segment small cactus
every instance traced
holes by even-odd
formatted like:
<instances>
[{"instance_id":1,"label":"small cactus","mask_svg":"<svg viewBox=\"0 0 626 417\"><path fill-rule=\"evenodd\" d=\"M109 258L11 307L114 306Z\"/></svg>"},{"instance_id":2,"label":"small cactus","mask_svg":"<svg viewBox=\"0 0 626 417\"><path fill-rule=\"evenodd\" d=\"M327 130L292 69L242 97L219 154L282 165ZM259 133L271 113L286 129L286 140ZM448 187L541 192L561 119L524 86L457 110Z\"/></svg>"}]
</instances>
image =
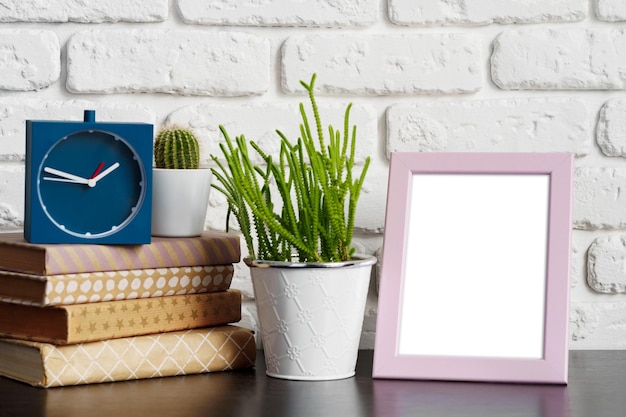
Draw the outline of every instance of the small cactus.
<instances>
[{"instance_id":1,"label":"small cactus","mask_svg":"<svg viewBox=\"0 0 626 417\"><path fill-rule=\"evenodd\" d=\"M198 140L190 130L179 128L167 128L161 130L156 137L154 145L155 168L180 169L198 169L200 160Z\"/></svg>"}]
</instances>

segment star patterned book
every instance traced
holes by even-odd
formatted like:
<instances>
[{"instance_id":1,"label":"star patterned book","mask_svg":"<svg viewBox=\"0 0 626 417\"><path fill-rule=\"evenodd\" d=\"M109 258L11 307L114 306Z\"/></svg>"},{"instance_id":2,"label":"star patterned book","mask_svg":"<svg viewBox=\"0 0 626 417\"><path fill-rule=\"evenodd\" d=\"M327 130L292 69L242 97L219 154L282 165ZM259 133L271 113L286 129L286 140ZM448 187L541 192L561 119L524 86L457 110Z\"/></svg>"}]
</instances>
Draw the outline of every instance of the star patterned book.
<instances>
[{"instance_id":1,"label":"star patterned book","mask_svg":"<svg viewBox=\"0 0 626 417\"><path fill-rule=\"evenodd\" d=\"M233 277L234 269L233 265L223 265L219 266L197 266L98 272L91 272L75 274L47 275L35 275L4 271L0 271L0 301L5 302L38 306L47 306L92 303L116 300L159 297L164 296L223 291L229 289Z\"/></svg>"},{"instance_id":2,"label":"star patterned book","mask_svg":"<svg viewBox=\"0 0 626 417\"><path fill-rule=\"evenodd\" d=\"M237 326L227 325L221 326L123 338L61 346L52 344L12 339L0 339L0 375L43 388L74 385L109 382L235 370L253 367L255 363L256 349L253 331Z\"/></svg>"},{"instance_id":3,"label":"star patterned book","mask_svg":"<svg viewBox=\"0 0 626 417\"><path fill-rule=\"evenodd\" d=\"M0 303L0 336L53 343L61 345L181 330L234 323L241 320L241 291L230 289L226 291L199 294L181 295L153 298L127 300L49 307L38 307L20 304Z\"/></svg>"},{"instance_id":4,"label":"star patterned book","mask_svg":"<svg viewBox=\"0 0 626 417\"><path fill-rule=\"evenodd\" d=\"M228 233L210 231L196 237L153 237L151 244L127 245L68 244L32 244L25 241L22 233L0 233L0 270L11 271L39 275L53 275L90 272L206 265L227 265L240 262L240 236Z\"/></svg>"}]
</instances>

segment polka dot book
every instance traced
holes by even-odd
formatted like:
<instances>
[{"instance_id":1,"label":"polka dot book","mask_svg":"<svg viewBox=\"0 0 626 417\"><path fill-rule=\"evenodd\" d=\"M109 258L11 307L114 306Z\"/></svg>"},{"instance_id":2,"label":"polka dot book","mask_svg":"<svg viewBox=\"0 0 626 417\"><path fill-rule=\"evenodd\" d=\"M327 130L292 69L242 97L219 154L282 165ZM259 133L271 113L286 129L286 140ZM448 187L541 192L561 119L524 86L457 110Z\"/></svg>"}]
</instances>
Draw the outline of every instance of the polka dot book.
<instances>
[{"instance_id":1,"label":"polka dot book","mask_svg":"<svg viewBox=\"0 0 626 417\"><path fill-rule=\"evenodd\" d=\"M229 289L235 268L231 265L201 266L160 268L53 275L46 276L0 271L0 302L4 302L40 306L67 305L142 298L151 298L165 296L223 291Z\"/></svg>"}]
</instances>

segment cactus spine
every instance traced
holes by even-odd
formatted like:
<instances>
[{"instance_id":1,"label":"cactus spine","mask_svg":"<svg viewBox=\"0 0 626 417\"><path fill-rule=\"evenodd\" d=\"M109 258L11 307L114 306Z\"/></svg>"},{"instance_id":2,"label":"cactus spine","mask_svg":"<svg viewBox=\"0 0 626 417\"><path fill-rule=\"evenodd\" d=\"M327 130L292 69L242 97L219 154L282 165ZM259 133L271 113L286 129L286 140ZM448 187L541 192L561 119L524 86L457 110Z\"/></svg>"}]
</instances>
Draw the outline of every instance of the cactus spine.
<instances>
[{"instance_id":1,"label":"cactus spine","mask_svg":"<svg viewBox=\"0 0 626 417\"><path fill-rule=\"evenodd\" d=\"M155 168L180 169L198 169L200 160L198 140L190 130L179 128L167 128L160 131L155 139L154 148Z\"/></svg>"}]
</instances>

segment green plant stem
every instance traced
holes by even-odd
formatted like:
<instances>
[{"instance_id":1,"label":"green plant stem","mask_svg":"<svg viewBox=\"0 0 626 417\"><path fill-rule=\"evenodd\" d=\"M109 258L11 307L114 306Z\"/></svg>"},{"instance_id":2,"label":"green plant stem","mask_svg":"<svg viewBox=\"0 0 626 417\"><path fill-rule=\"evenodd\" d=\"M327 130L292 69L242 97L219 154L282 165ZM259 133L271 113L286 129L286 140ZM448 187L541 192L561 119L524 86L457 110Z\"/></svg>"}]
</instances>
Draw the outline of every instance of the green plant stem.
<instances>
[{"instance_id":1,"label":"green plant stem","mask_svg":"<svg viewBox=\"0 0 626 417\"><path fill-rule=\"evenodd\" d=\"M235 216L245 240L251 259L290 261L295 257L299 262L328 262L349 260L355 250L351 247L357 203L370 162L369 156L356 180L351 175L355 165L356 125L350 133L349 121L351 104L346 108L344 116L343 136L341 131L328 126L329 139L327 146L323 133L322 124L314 93L315 73L309 84L301 82L308 94L312 109L317 138L313 137L309 120L303 104L299 105L302 121L300 125L300 137L292 143L282 132L277 131L281 142L280 153L276 161L253 141L247 141L243 135L237 136L234 143L222 125L220 129L226 143L219 145L226 163L221 162L215 155L211 156L217 167L213 169L216 181L212 186L226 196L230 213ZM264 165L260 166L253 163L249 150L260 157Z\"/></svg>"}]
</instances>

